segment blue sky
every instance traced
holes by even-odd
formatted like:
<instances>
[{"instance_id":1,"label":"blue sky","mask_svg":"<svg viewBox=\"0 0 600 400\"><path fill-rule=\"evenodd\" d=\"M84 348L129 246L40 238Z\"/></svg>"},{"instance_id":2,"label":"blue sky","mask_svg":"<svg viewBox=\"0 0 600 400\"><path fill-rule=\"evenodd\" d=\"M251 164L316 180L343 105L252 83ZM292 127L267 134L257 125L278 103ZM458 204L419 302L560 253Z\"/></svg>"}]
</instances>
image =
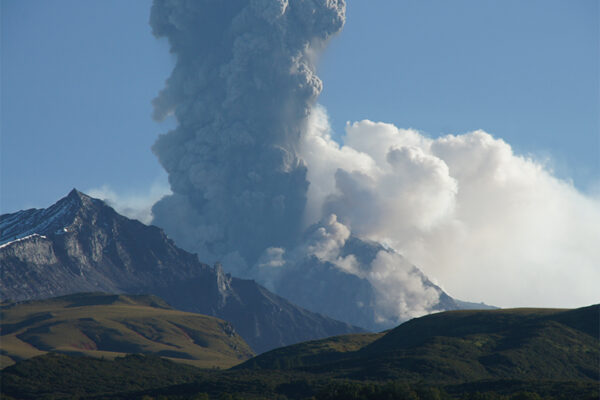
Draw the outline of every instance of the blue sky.
<instances>
[{"instance_id":1,"label":"blue sky","mask_svg":"<svg viewBox=\"0 0 600 400\"><path fill-rule=\"evenodd\" d=\"M431 136L482 129L509 142L517 152L548 160L560 178L571 179L578 188L586 192L600 177L599 86L599 14L597 0L414 1L353 1L348 4L346 26L341 35L333 40L318 66L325 88L319 102L328 109L335 132L342 133L346 121L369 119L422 130ZM167 130L170 122L159 124L151 120L151 100L159 92L173 65L166 42L155 40L147 23L151 1L79 0L2 0L1 121L1 213L31 207L46 207L75 187L84 190L107 185L119 193L143 193L161 177L161 168L149 148L159 133Z\"/></svg>"}]
</instances>

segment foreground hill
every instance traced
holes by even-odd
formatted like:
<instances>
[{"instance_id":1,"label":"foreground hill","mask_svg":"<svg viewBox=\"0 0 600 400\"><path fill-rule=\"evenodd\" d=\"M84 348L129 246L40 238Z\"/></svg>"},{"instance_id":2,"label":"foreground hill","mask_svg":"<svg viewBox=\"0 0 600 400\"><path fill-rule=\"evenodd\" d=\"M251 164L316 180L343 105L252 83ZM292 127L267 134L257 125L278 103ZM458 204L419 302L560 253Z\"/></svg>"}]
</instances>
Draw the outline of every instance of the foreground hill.
<instances>
[{"instance_id":1,"label":"foreground hill","mask_svg":"<svg viewBox=\"0 0 600 400\"><path fill-rule=\"evenodd\" d=\"M23 361L2 370L1 399L36 400L81 399L139 399L143 397L133 394L141 391L158 389L176 384L193 382L202 374L202 370L195 367L173 362L156 356L131 355L113 360L70 356L64 354L48 353L48 354Z\"/></svg>"},{"instance_id":2,"label":"foreground hill","mask_svg":"<svg viewBox=\"0 0 600 400\"><path fill-rule=\"evenodd\" d=\"M178 309L219 317L232 323L237 331L255 351L262 352L276 347L329 336L362 331L361 329L303 309L276 295L252 281L234 278L224 272L220 266L211 267L200 262L196 256L179 248L158 228L121 216L103 202L75 190L47 209L32 209L0 216L0 299L23 300L40 299L81 292L99 291L111 293L156 294Z\"/></svg>"},{"instance_id":3,"label":"foreground hill","mask_svg":"<svg viewBox=\"0 0 600 400\"><path fill-rule=\"evenodd\" d=\"M108 358L134 353L153 354L204 368L229 367L253 356L252 350L234 330L230 323L213 317L175 310L155 296L137 296L111 295L100 293L85 293L60 297L47 300L18 303L5 303L0 306L2 320L0 345L3 363L10 363L50 352L59 352Z\"/></svg>"},{"instance_id":4,"label":"foreground hill","mask_svg":"<svg viewBox=\"0 0 600 400\"><path fill-rule=\"evenodd\" d=\"M15 399L102 399L258 399L378 400L382 399L473 400L597 400L600 394L598 385L600 354L598 334L600 305L572 310L528 309L485 311L462 311L446 312L412 320L387 333L347 335L293 345L265 353L229 370L193 370L184 365L169 364L166 360L136 356L118 358L113 361L59 356L50 354L22 361L3 370L3 393Z\"/></svg>"},{"instance_id":5,"label":"foreground hill","mask_svg":"<svg viewBox=\"0 0 600 400\"><path fill-rule=\"evenodd\" d=\"M599 381L600 377L600 304L572 310L551 309L462 310L439 313L411 320L379 337L375 334L344 336L277 349L254 358L235 368L264 369L293 369L343 378L384 380L391 379L437 382L465 382L494 379ZM339 346L344 342L351 342L353 346Z\"/></svg>"}]
</instances>

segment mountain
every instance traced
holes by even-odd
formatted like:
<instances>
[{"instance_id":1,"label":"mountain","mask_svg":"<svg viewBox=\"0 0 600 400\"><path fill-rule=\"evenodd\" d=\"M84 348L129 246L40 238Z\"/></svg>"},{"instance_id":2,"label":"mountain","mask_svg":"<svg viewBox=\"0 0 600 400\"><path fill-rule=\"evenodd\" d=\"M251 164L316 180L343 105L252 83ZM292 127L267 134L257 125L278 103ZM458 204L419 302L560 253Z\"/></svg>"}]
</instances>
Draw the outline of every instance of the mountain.
<instances>
[{"instance_id":1,"label":"mountain","mask_svg":"<svg viewBox=\"0 0 600 400\"><path fill-rule=\"evenodd\" d=\"M303 309L276 295L251 280L238 279L224 272L219 264L212 267L200 262L196 256L177 247L162 230L122 216L100 200L92 198L74 189L68 195L47 209L32 209L0 216L0 299L16 301L47 298L80 292L94 292L142 294L149 293L161 297L177 309L215 316L231 322L237 331L255 351L261 352L283 345L339 334L357 332L361 329Z\"/></svg>"},{"instance_id":2,"label":"mountain","mask_svg":"<svg viewBox=\"0 0 600 400\"><path fill-rule=\"evenodd\" d=\"M600 377L600 304L572 310L548 309L462 310L438 313L411 320L379 337L375 334L343 336L276 349L251 359L235 368L286 370L294 370L328 375L329 377L374 380L400 379L417 382L455 383L494 380L598 381ZM343 342L351 342L354 346L339 346Z\"/></svg>"},{"instance_id":3,"label":"mountain","mask_svg":"<svg viewBox=\"0 0 600 400\"><path fill-rule=\"evenodd\" d=\"M58 352L107 358L111 359L131 353L153 354L204 368L229 367L247 359L254 355L251 349L234 330L230 323L213 317L175 310L156 296L114 295L99 293L83 293L42 300L38 300L15 303L3 303L0 307L2 318L1 334L2 361L3 367L16 361L51 352Z\"/></svg>"},{"instance_id":4,"label":"mountain","mask_svg":"<svg viewBox=\"0 0 600 400\"><path fill-rule=\"evenodd\" d=\"M416 300L415 305L420 307L417 315L434 312L470 308L495 308L482 304L468 303L453 299L438 286L433 283L417 268L391 249L387 248L376 242L365 240L351 235L341 248L339 257L346 259L351 257L358 271L349 271L339 267L336 263L321 259L315 255L307 255L281 269L277 278L264 282L275 293L283 295L292 302L312 311L322 313L336 319L374 331L387 330L412 317L409 302L428 290L435 297L435 301L423 308ZM394 292L399 295L406 294L403 299L400 295L391 300L382 298L383 293L377 289L368 277L372 273L374 264L380 253L392 256L395 263L394 267L404 276L409 277L411 285L416 283L419 288L414 294L406 281L394 282ZM407 314L403 315L394 314L401 307L406 307Z\"/></svg>"}]
</instances>

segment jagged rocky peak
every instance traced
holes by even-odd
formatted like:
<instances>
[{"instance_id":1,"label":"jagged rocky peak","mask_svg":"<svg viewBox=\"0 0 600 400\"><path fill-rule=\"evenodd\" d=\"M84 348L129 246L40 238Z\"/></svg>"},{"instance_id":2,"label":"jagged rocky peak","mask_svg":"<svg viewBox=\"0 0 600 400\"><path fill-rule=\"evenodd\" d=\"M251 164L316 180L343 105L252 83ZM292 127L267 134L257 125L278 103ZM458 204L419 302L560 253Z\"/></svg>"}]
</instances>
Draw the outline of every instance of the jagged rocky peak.
<instances>
[{"instance_id":1,"label":"jagged rocky peak","mask_svg":"<svg viewBox=\"0 0 600 400\"><path fill-rule=\"evenodd\" d=\"M81 207L88 207L92 205L94 200L99 201L96 199L94 199L82 192L74 188L68 193L68 195L57 202L56 204L63 202L68 202L71 204L78 205Z\"/></svg>"},{"instance_id":2,"label":"jagged rocky peak","mask_svg":"<svg viewBox=\"0 0 600 400\"><path fill-rule=\"evenodd\" d=\"M50 236L66 234L75 230L75 226L88 225L94 227L99 219L103 219L106 224L107 217L125 220L126 218L118 214L101 200L93 198L76 189L72 189L69 194L46 209L30 209L0 216L0 245L5 244L34 235ZM104 214L102 218L98 216Z\"/></svg>"},{"instance_id":3,"label":"jagged rocky peak","mask_svg":"<svg viewBox=\"0 0 600 400\"><path fill-rule=\"evenodd\" d=\"M85 205L89 205L92 199L74 188L68 195L49 207L44 209L31 209L19 211L15 213L0 215L0 244L4 244L16 240L24 238L33 234L43 235L58 233L72 223L78 211Z\"/></svg>"},{"instance_id":4,"label":"jagged rocky peak","mask_svg":"<svg viewBox=\"0 0 600 400\"><path fill-rule=\"evenodd\" d=\"M99 199L95 199L73 188L70 193L46 209L30 209L0 216L0 245L31 236L35 234L44 236L65 234L73 224L89 223L95 214L104 210L116 214L112 209Z\"/></svg>"}]
</instances>

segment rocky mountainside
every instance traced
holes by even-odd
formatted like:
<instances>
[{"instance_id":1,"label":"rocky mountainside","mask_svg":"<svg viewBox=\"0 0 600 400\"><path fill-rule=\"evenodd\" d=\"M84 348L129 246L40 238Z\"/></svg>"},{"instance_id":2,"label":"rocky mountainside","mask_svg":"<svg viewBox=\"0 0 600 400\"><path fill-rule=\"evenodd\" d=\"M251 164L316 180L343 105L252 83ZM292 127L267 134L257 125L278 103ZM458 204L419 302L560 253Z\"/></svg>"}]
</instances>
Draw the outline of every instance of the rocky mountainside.
<instances>
[{"instance_id":1,"label":"rocky mountainside","mask_svg":"<svg viewBox=\"0 0 600 400\"><path fill-rule=\"evenodd\" d=\"M231 322L242 337L258 352L301 341L345 333L357 332L361 329L300 308L252 281L239 279L224 273L219 264L214 267L201 263L196 256L179 248L159 229L122 216L100 200L92 198L74 189L68 195L47 209L32 209L0 216L0 298L16 300L39 299L86 291L99 291L111 293L156 294L178 309L215 316Z\"/></svg>"}]
</instances>

